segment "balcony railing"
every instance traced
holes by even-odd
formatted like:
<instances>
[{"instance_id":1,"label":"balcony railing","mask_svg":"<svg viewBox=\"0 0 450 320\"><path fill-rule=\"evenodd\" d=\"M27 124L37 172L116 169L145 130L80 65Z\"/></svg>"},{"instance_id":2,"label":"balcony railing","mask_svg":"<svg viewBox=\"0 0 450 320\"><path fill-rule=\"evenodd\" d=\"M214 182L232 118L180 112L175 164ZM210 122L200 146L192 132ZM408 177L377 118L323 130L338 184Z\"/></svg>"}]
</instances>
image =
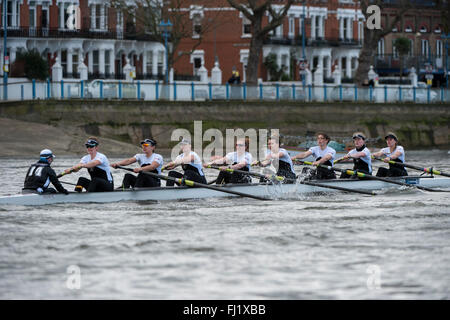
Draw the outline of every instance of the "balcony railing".
<instances>
[{"instance_id":1,"label":"balcony railing","mask_svg":"<svg viewBox=\"0 0 450 320\"><path fill-rule=\"evenodd\" d=\"M362 40L358 39L345 39L330 37L324 37L326 38L319 37L313 38L307 38L305 44L308 46L316 47L327 46L362 46ZM286 37L268 37L262 42L266 45L272 44L273 45L283 45L302 46L302 37L301 35L294 38Z\"/></svg>"},{"instance_id":2,"label":"balcony railing","mask_svg":"<svg viewBox=\"0 0 450 320\"><path fill-rule=\"evenodd\" d=\"M405 56L402 61L398 56L394 56L393 54L386 54L382 55L376 55L374 58L374 66L377 71L383 73L392 73L399 72L402 63L406 73L411 67L415 68L417 72L421 73L425 72L425 66L429 63L432 67L434 72L444 72L445 66L445 56L430 55L410 56Z\"/></svg>"},{"instance_id":3,"label":"balcony railing","mask_svg":"<svg viewBox=\"0 0 450 320\"><path fill-rule=\"evenodd\" d=\"M70 30L68 29L52 28L19 27L21 28L8 29L7 31L8 37L31 38L77 38L100 39L123 39L143 41L156 41L156 39L153 35L137 33L118 32L116 29L101 30L85 29ZM4 30L0 30L0 36L3 37Z\"/></svg>"}]
</instances>

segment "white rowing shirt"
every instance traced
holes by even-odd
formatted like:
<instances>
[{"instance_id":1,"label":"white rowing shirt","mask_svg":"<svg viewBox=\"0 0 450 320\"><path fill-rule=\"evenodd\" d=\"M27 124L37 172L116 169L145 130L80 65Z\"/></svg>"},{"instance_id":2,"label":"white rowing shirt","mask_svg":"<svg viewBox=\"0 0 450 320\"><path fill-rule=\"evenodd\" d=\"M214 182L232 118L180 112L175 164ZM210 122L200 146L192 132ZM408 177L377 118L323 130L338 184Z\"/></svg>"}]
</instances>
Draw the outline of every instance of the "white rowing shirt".
<instances>
[{"instance_id":1,"label":"white rowing shirt","mask_svg":"<svg viewBox=\"0 0 450 320\"><path fill-rule=\"evenodd\" d=\"M160 154L152 153L153 154L149 157L146 156L146 154L136 154L134 157L141 167L144 165L151 165L155 160L159 165L156 169L159 175L160 173L161 175L161 170L163 163L163 158Z\"/></svg>"},{"instance_id":2,"label":"white rowing shirt","mask_svg":"<svg viewBox=\"0 0 450 320\"><path fill-rule=\"evenodd\" d=\"M387 157L389 157L394 154L398 151L400 152L400 156L398 158L403 164L405 161L405 152L403 147L401 146L396 146L395 150L392 152L391 152L389 147L388 147L381 149L381 152Z\"/></svg>"},{"instance_id":3,"label":"white rowing shirt","mask_svg":"<svg viewBox=\"0 0 450 320\"><path fill-rule=\"evenodd\" d=\"M177 157L175 160L175 161L180 160L186 156L194 156L194 160L189 163L186 163L196 168L201 176L204 176L202 164L202 162L198 154L193 151L190 151L189 155L186 155L183 153L177 156Z\"/></svg>"},{"instance_id":4,"label":"white rowing shirt","mask_svg":"<svg viewBox=\"0 0 450 320\"><path fill-rule=\"evenodd\" d=\"M230 152L225 156L227 160L227 162L232 164L235 163L240 163L244 162L246 163L245 167L247 167L250 171L250 165L252 162L252 156L249 152L245 152L244 154L239 155L238 152Z\"/></svg>"},{"instance_id":5,"label":"white rowing shirt","mask_svg":"<svg viewBox=\"0 0 450 320\"><path fill-rule=\"evenodd\" d=\"M109 161L105 155L99 152L97 152L95 158L91 160L91 155L87 155L83 157L80 161L80 163L86 164L92 161L96 160L100 161L100 164L96 166L98 168L105 171L109 182L113 181L113 180L109 165Z\"/></svg>"},{"instance_id":6,"label":"white rowing shirt","mask_svg":"<svg viewBox=\"0 0 450 320\"><path fill-rule=\"evenodd\" d=\"M279 148L277 154L281 152L282 153L282 157L279 157L279 160L283 161L289 164L290 166L291 172L295 173L292 161L287 150L283 148ZM269 154L274 154L271 150ZM276 159L272 159L273 162Z\"/></svg>"},{"instance_id":7,"label":"white rowing shirt","mask_svg":"<svg viewBox=\"0 0 450 320\"><path fill-rule=\"evenodd\" d=\"M335 159L336 153L335 149L332 148L328 146L323 150L319 147L321 146L313 146L315 147L311 147L308 151L310 151L315 159L316 161L319 157L322 158L326 155L329 154L331 155L331 159L329 160L333 166L333 164Z\"/></svg>"},{"instance_id":8,"label":"white rowing shirt","mask_svg":"<svg viewBox=\"0 0 450 320\"><path fill-rule=\"evenodd\" d=\"M369 149L366 147L361 151L357 151L356 148L349 151L348 155L355 154L355 153L364 152L366 156L358 158L360 159L368 164L370 174L371 173L372 173L371 157L371 153Z\"/></svg>"}]
</instances>

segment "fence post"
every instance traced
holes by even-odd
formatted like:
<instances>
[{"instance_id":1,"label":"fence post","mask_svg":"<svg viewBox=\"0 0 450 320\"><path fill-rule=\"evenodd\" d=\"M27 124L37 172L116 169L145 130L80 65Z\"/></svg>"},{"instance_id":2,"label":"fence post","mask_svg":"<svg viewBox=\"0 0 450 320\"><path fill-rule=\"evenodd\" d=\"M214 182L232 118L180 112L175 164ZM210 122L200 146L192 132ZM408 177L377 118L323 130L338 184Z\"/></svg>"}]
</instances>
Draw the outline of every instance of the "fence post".
<instances>
[{"instance_id":1,"label":"fence post","mask_svg":"<svg viewBox=\"0 0 450 320\"><path fill-rule=\"evenodd\" d=\"M295 89L295 84L292 84L292 98L295 102L296 98Z\"/></svg>"},{"instance_id":2,"label":"fence post","mask_svg":"<svg viewBox=\"0 0 450 320\"><path fill-rule=\"evenodd\" d=\"M176 102L177 98L177 90L176 83L174 80L173 85L174 99Z\"/></svg>"},{"instance_id":3,"label":"fence post","mask_svg":"<svg viewBox=\"0 0 450 320\"><path fill-rule=\"evenodd\" d=\"M279 83L276 83L276 100L278 101L280 99L279 94Z\"/></svg>"},{"instance_id":4,"label":"fence post","mask_svg":"<svg viewBox=\"0 0 450 320\"><path fill-rule=\"evenodd\" d=\"M414 85L413 90L413 101L415 104L416 100L416 88Z\"/></svg>"},{"instance_id":5,"label":"fence post","mask_svg":"<svg viewBox=\"0 0 450 320\"><path fill-rule=\"evenodd\" d=\"M191 100L194 101L195 99L195 93L194 89L195 90L194 86L194 82L191 82Z\"/></svg>"},{"instance_id":6,"label":"fence post","mask_svg":"<svg viewBox=\"0 0 450 320\"><path fill-rule=\"evenodd\" d=\"M444 102L444 89L445 88L441 87L441 102Z\"/></svg>"},{"instance_id":7,"label":"fence post","mask_svg":"<svg viewBox=\"0 0 450 320\"><path fill-rule=\"evenodd\" d=\"M104 95L103 88L103 82L101 79L100 84L100 99L103 99Z\"/></svg>"},{"instance_id":8,"label":"fence post","mask_svg":"<svg viewBox=\"0 0 450 320\"><path fill-rule=\"evenodd\" d=\"M137 99L140 100L141 98L141 91L140 84L140 80L138 80L137 83Z\"/></svg>"},{"instance_id":9,"label":"fence post","mask_svg":"<svg viewBox=\"0 0 450 320\"><path fill-rule=\"evenodd\" d=\"M373 100L373 87L371 86L369 86L369 97L371 103Z\"/></svg>"},{"instance_id":10,"label":"fence post","mask_svg":"<svg viewBox=\"0 0 450 320\"><path fill-rule=\"evenodd\" d=\"M246 90L246 83L243 83L243 100L246 100L247 93Z\"/></svg>"},{"instance_id":11,"label":"fence post","mask_svg":"<svg viewBox=\"0 0 450 320\"><path fill-rule=\"evenodd\" d=\"M84 80L81 80L80 85L80 98L84 98Z\"/></svg>"},{"instance_id":12,"label":"fence post","mask_svg":"<svg viewBox=\"0 0 450 320\"><path fill-rule=\"evenodd\" d=\"M384 97L385 99L384 98L386 104L387 102L387 87L385 84L384 89Z\"/></svg>"},{"instance_id":13,"label":"fence post","mask_svg":"<svg viewBox=\"0 0 450 320\"><path fill-rule=\"evenodd\" d=\"M50 80L51 79L47 78L47 99L51 98L50 97Z\"/></svg>"},{"instance_id":14,"label":"fence post","mask_svg":"<svg viewBox=\"0 0 450 320\"><path fill-rule=\"evenodd\" d=\"M308 89L309 99L310 103L312 100L312 86L310 85L308 85Z\"/></svg>"},{"instance_id":15,"label":"fence post","mask_svg":"<svg viewBox=\"0 0 450 320\"><path fill-rule=\"evenodd\" d=\"M356 83L355 85L355 102L359 101L358 100L358 89Z\"/></svg>"},{"instance_id":16,"label":"fence post","mask_svg":"<svg viewBox=\"0 0 450 320\"><path fill-rule=\"evenodd\" d=\"M229 100L230 96L229 98L229 84L227 81L226 86L226 100Z\"/></svg>"},{"instance_id":17,"label":"fence post","mask_svg":"<svg viewBox=\"0 0 450 320\"><path fill-rule=\"evenodd\" d=\"M34 100L36 97L36 83L35 79L32 79L32 99Z\"/></svg>"},{"instance_id":18,"label":"fence post","mask_svg":"<svg viewBox=\"0 0 450 320\"><path fill-rule=\"evenodd\" d=\"M402 89L400 85L399 88L399 101L402 102Z\"/></svg>"},{"instance_id":19,"label":"fence post","mask_svg":"<svg viewBox=\"0 0 450 320\"><path fill-rule=\"evenodd\" d=\"M260 100L263 100L263 86L261 82L259 85L259 94Z\"/></svg>"},{"instance_id":20,"label":"fence post","mask_svg":"<svg viewBox=\"0 0 450 320\"><path fill-rule=\"evenodd\" d=\"M62 79L61 82L61 98L64 99L64 83Z\"/></svg>"},{"instance_id":21,"label":"fence post","mask_svg":"<svg viewBox=\"0 0 450 320\"><path fill-rule=\"evenodd\" d=\"M343 94L342 90L343 92L342 85L341 83L339 86L339 98L341 103L343 99Z\"/></svg>"},{"instance_id":22,"label":"fence post","mask_svg":"<svg viewBox=\"0 0 450 320\"><path fill-rule=\"evenodd\" d=\"M212 100L212 83L210 82L208 83L209 91L209 100Z\"/></svg>"},{"instance_id":23,"label":"fence post","mask_svg":"<svg viewBox=\"0 0 450 320\"><path fill-rule=\"evenodd\" d=\"M24 100L24 87L25 86L21 85L21 100Z\"/></svg>"},{"instance_id":24,"label":"fence post","mask_svg":"<svg viewBox=\"0 0 450 320\"><path fill-rule=\"evenodd\" d=\"M158 79L155 83L155 100L159 100L159 81Z\"/></svg>"},{"instance_id":25,"label":"fence post","mask_svg":"<svg viewBox=\"0 0 450 320\"><path fill-rule=\"evenodd\" d=\"M327 101L327 87L325 83L323 88L324 90L324 101Z\"/></svg>"},{"instance_id":26,"label":"fence post","mask_svg":"<svg viewBox=\"0 0 450 320\"><path fill-rule=\"evenodd\" d=\"M122 83L119 79L119 84L117 85L119 85L118 89L119 93L119 99L122 99Z\"/></svg>"},{"instance_id":27,"label":"fence post","mask_svg":"<svg viewBox=\"0 0 450 320\"><path fill-rule=\"evenodd\" d=\"M427 89L427 103L430 103L430 87L428 84Z\"/></svg>"}]
</instances>

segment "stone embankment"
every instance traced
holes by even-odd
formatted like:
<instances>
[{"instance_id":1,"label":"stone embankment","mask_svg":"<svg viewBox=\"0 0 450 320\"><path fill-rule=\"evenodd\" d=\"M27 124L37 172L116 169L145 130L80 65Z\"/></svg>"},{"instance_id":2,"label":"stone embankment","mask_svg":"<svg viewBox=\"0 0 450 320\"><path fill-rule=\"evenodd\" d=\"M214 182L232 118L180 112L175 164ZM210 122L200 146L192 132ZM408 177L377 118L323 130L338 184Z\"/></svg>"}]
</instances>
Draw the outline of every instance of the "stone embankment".
<instances>
[{"instance_id":1,"label":"stone embankment","mask_svg":"<svg viewBox=\"0 0 450 320\"><path fill-rule=\"evenodd\" d=\"M449 147L449 132L450 106L443 104L386 104L340 103L260 102L225 101L195 102L81 100L42 100L38 101L0 102L0 156L33 155L44 147L53 148L55 153L71 155L85 153L83 143L87 136L93 135L101 137L103 152L111 154L134 154L138 149L135 144L143 137L153 136L157 140L159 148L170 148L175 142L170 142L172 131L178 128L184 128L193 131L195 121L202 121L203 132L210 128L217 128L224 133L227 128L279 129L281 134L291 136L311 136L320 131L325 131L332 137L350 137L354 131L364 131L370 139L382 138L387 131L395 131L405 147L417 149ZM377 146L383 145L385 141L379 139Z\"/></svg>"}]
</instances>

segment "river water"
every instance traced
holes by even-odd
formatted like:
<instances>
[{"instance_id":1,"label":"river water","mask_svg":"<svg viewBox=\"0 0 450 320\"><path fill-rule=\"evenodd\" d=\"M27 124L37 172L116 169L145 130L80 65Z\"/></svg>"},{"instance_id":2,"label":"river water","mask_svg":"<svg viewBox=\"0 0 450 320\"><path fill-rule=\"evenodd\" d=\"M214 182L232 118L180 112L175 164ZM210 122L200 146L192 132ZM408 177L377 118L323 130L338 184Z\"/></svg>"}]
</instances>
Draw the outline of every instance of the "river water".
<instances>
[{"instance_id":1,"label":"river water","mask_svg":"<svg viewBox=\"0 0 450 320\"><path fill-rule=\"evenodd\" d=\"M261 201L243 198L208 199L171 202L130 202L99 204L61 204L38 207L0 206L0 299L331 299L450 299L450 193L434 193L417 190L383 192L375 197L340 193L306 196L298 200ZM16 193L22 186L26 170L35 159L3 159L0 174L3 182L0 186L0 195ZM449 154L445 151L409 151L408 161L450 171ZM57 172L77 162L79 158L56 158L53 166ZM64 177L64 181L75 182L84 172ZM120 183L124 173L114 170L115 183ZM209 181L217 172L208 172Z\"/></svg>"}]
</instances>

